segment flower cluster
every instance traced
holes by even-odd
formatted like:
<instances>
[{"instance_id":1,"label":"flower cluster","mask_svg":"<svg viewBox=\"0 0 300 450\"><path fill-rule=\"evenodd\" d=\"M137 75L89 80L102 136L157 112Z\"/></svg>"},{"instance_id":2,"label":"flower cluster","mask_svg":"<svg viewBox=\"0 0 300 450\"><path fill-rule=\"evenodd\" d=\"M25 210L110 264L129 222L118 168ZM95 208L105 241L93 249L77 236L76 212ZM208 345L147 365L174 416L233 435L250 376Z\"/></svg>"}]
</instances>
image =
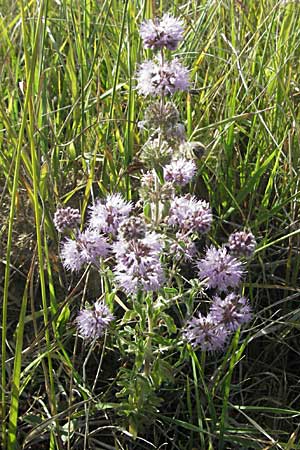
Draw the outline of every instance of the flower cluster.
<instances>
[{"instance_id":1,"label":"flower cluster","mask_svg":"<svg viewBox=\"0 0 300 450\"><path fill-rule=\"evenodd\" d=\"M234 293L230 293L223 299L217 296L214 297L208 315L204 316L200 314L196 317L192 317L187 323L183 333L184 338L194 347L199 347L203 350L214 351L223 349L227 342L231 333L235 331L242 325L249 322L252 318L251 309L248 301L245 297L241 297Z\"/></svg>"},{"instance_id":2,"label":"flower cluster","mask_svg":"<svg viewBox=\"0 0 300 450\"><path fill-rule=\"evenodd\" d=\"M142 62L137 72L137 92L151 98L143 121L139 123L140 130L147 132L147 137L136 155L145 170L140 179L140 197L136 204L125 200L120 194L110 194L106 198L97 200L89 209L86 229L80 233L77 225L81 222L79 211L71 208L58 209L54 218L55 227L61 232L69 229L70 235L62 242L61 257L64 268L77 273L85 264L92 264L97 268L105 266L112 286L134 301L133 305L151 297L148 293L160 291L157 295L163 296L166 282L180 276L181 268L186 264L188 271L187 277L196 276L211 299L209 307L187 320L183 333L184 339L193 346L209 351L224 349L231 334L253 318L248 299L238 294L245 270L245 258L253 254L256 244L255 238L251 232L236 232L230 235L228 243L220 248L210 245L205 249L208 241L213 219L212 209L208 201L200 199L188 192L188 185L197 175L196 146L198 154L204 150L199 143L186 142L185 129L174 101L167 101L167 97L181 91L187 91L190 85L189 70L176 58L164 52L176 50L183 37L183 22L166 13L161 20L156 19L143 22L140 32L144 47L159 53L153 59ZM80 334L86 340L93 340L102 336L113 317L104 302L97 301L91 309L83 309L75 320Z\"/></svg>"},{"instance_id":3,"label":"flower cluster","mask_svg":"<svg viewBox=\"0 0 300 450\"><path fill-rule=\"evenodd\" d=\"M214 297L211 307L211 314L214 318L216 322L222 324L227 330L234 331L242 325L250 321L252 317L250 305L248 300L244 297L239 296L235 293L229 293L223 300L221 297L217 296Z\"/></svg>"},{"instance_id":4,"label":"flower cluster","mask_svg":"<svg viewBox=\"0 0 300 450\"><path fill-rule=\"evenodd\" d=\"M103 235L101 235L93 230L88 230L82 233L78 232L75 239L67 238L62 245L61 252L61 256L64 267L68 270L74 271L78 271L87 263L92 263L97 265L99 258L108 256L110 248L109 244Z\"/></svg>"},{"instance_id":5,"label":"flower cluster","mask_svg":"<svg viewBox=\"0 0 300 450\"><path fill-rule=\"evenodd\" d=\"M171 203L168 220L168 224L170 225L179 227L181 231L188 232L193 232L207 233L211 227L212 219L212 212L209 203L204 200L197 200L195 196L188 194L184 196L174 198Z\"/></svg>"},{"instance_id":6,"label":"flower cluster","mask_svg":"<svg viewBox=\"0 0 300 450\"><path fill-rule=\"evenodd\" d=\"M254 235L250 232L241 231L233 233L229 236L228 245L230 252L235 255L239 257L248 257L253 254L256 247L256 241Z\"/></svg>"},{"instance_id":7,"label":"flower cluster","mask_svg":"<svg viewBox=\"0 0 300 450\"><path fill-rule=\"evenodd\" d=\"M183 38L183 22L173 17L168 14L164 14L161 20L156 19L152 20L144 21L141 26L140 30L140 34L143 41L145 47L151 49L155 51L163 48L164 47L170 50L176 50L178 46L179 42L181 42Z\"/></svg>"},{"instance_id":8,"label":"flower cluster","mask_svg":"<svg viewBox=\"0 0 300 450\"><path fill-rule=\"evenodd\" d=\"M230 255L225 247L218 249L212 246L207 249L207 250L204 258L200 259L197 264L200 280L205 281L206 287L216 289L219 291L226 291L230 288L236 288L240 284L242 276L244 272L242 263L237 259Z\"/></svg>"},{"instance_id":9,"label":"flower cluster","mask_svg":"<svg viewBox=\"0 0 300 450\"><path fill-rule=\"evenodd\" d=\"M129 202L124 201L124 200L120 194L114 194L106 196L105 202L100 200L96 201L95 205L90 207L90 216L89 227L100 232L115 235L117 234L117 231L120 224L129 214L132 208L132 204Z\"/></svg>"},{"instance_id":10,"label":"flower cluster","mask_svg":"<svg viewBox=\"0 0 300 450\"><path fill-rule=\"evenodd\" d=\"M184 186L190 182L194 176L196 172L196 166L193 160L187 160L184 158L179 158L178 160L174 160L168 165L164 166L164 179L180 186Z\"/></svg>"},{"instance_id":11,"label":"flower cluster","mask_svg":"<svg viewBox=\"0 0 300 450\"><path fill-rule=\"evenodd\" d=\"M189 87L189 70L181 64L178 59L175 59L170 62L163 63L159 57L155 61L151 60L146 61L141 64L137 77L138 81L137 90L143 95L159 96L163 94L173 94L178 91L186 91Z\"/></svg>"},{"instance_id":12,"label":"flower cluster","mask_svg":"<svg viewBox=\"0 0 300 450\"><path fill-rule=\"evenodd\" d=\"M196 317L194 317L189 320L186 325L186 329L184 331L184 335L185 339L195 347L200 346L202 350L206 350L211 351L223 348L227 339L227 333L225 328L216 326L216 324L213 317L209 314L205 317L200 314Z\"/></svg>"},{"instance_id":13,"label":"flower cluster","mask_svg":"<svg viewBox=\"0 0 300 450\"><path fill-rule=\"evenodd\" d=\"M54 216L54 224L56 228L59 232L63 232L67 229L72 229L76 227L80 222L80 218L81 219L79 210L69 207L65 207L67 208L57 208L57 209Z\"/></svg>"},{"instance_id":14,"label":"flower cluster","mask_svg":"<svg viewBox=\"0 0 300 450\"><path fill-rule=\"evenodd\" d=\"M136 293L139 291L155 291L160 288L164 281L164 272L160 260L160 255L162 248L159 238L155 233L148 233L143 239L134 239L127 241L121 239L115 243L113 248L116 258L117 264L114 270L116 282L120 287L128 293Z\"/></svg>"},{"instance_id":15,"label":"flower cluster","mask_svg":"<svg viewBox=\"0 0 300 450\"><path fill-rule=\"evenodd\" d=\"M114 316L110 312L106 304L102 301L96 301L91 309L84 309L80 311L76 319L76 323L78 328L79 334L84 338L88 340L93 340L101 337L102 336L112 320L114 320Z\"/></svg>"}]
</instances>

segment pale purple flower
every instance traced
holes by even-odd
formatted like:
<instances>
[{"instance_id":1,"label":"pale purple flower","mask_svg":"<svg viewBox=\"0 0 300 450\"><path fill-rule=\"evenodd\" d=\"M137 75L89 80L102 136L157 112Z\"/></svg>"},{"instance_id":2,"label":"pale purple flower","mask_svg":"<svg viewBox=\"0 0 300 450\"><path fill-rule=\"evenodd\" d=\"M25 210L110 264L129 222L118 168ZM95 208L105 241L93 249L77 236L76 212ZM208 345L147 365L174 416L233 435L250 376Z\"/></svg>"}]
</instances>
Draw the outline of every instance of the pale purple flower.
<instances>
[{"instance_id":1,"label":"pale purple flower","mask_svg":"<svg viewBox=\"0 0 300 450\"><path fill-rule=\"evenodd\" d=\"M141 26L140 33L144 44L146 48L149 48L155 51L163 48L164 46L170 50L176 50L180 41L182 41L183 37L183 22L168 14L164 14L161 20L157 19L144 21Z\"/></svg>"},{"instance_id":2,"label":"pale purple flower","mask_svg":"<svg viewBox=\"0 0 300 450\"><path fill-rule=\"evenodd\" d=\"M218 249L212 246L207 249L205 257L199 260L197 264L199 275L201 281L207 279L206 284L208 288L214 288L220 291L227 291L228 288L236 288L240 283L244 272L243 269L243 264L237 259L230 255L225 247Z\"/></svg>"},{"instance_id":3,"label":"pale purple flower","mask_svg":"<svg viewBox=\"0 0 300 450\"><path fill-rule=\"evenodd\" d=\"M176 58L170 62L162 64L158 57L157 62L151 61L153 60L143 62L140 67L137 76L138 83L137 88L140 94L147 96L148 95L157 96L163 93L168 94L172 94L178 91L186 91L189 87L188 69L182 65Z\"/></svg>"},{"instance_id":4,"label":"pale purple flower","mask_svg":"<svg viewBox=\"0 0 300 450\"><path fill-rule=\"evenodd\" d=\"M196 232L205 233L209 231L212 221L212 212L209 203L203 200L197 200L195 196L187 195L179 197L175 197L171 202L168 221L168 225L177 226L183 231L188 232Z\"/></svg>"},{"instance_id":5,"label":"pale purple flower","mask_svg":"<svg viewBox=\"0 0 300 450\"><path fill-rule=\"evenodd\" d=\"M69 207L63 208L59 207L56 211L54 217L54 224L56 228L59 232L64 232L67 228L71 229L76 227L80 222L81 219L79 210Z\"/></svg>"},{"instance_id":6,"label":"pale purple flower","mask_svg":"<svg viewBox=\"0 0 300 450\"><path fill-rule=\"evenodd\" d=\"M119 225L129 214L132 208L132 203L124 200L120 194L111 194L106 197L105 201L98 200L94 205L90 207L90 216L89 227L100 232L109 233L116 236Z\"/></svg>"},{"instance_id":7,"label":"pale purple flower","mask_svg":"<svg viewBox=\"0 0 300 450\"><path fill-rule=\"evenodd\" d=\"M80 311L76 319L76 323L78 328L79 334L84 338L88 340L93 340L99 338L103 335L105 331L108 327L110 323L114 318L106 305L103 301L97 301L91 309L84 309Z\"/></svg>"},{"instance_id":8,"label":"pale purple flower","mask_svg":"<svg viewBox=\"0 0 300 450\"><path fill-rule=\"evenodd\" d=\"M164 177L166 181L172 182L181 186L183 186L190 182L194 176L196 172L196 166L194 161L181 158L172 161L171 164L164 166Z\"/></svg>"},{"instance_id":9,"label":"pale purple flower","mask_svg":"<svg viewBox=\"0 0 300 450\"><path fill-rule=\"evenodd\" d=\"M83 233L79 232L74 240L68 238L62 243L61 254L63 265L67 270L75 271L79 271L84 264L89 263L97 263L100 257L106 257L110 251L110 246L104 237L94 230L87 230Z\"/></svg>"},{"instance_id":10,"label":"pale purple flower","mask_svg":"<svg viewBox=\"0 0 300 450\"><path fill-rule=\"evenodd\" d=\"M239 295L234 293L230 293L223 299L218 296L213 297L213 302L210 309L210 314L216 321L221 323L227 329L231 331L235 331L241 325L246 323L250 321L252 317L251 310L248 299Z\"/></svg>"},{"instance_id":11,"label":"pale purple flower","mask_svg":"<svg viewBox=\"0 0 300 450\"><path fill-rule=\"evenodd\" d=\"M192 238L189 233L184 234L180 232L176 232L176 237L172 243L170 247L170 255L176 260L182 259L187 261L191 261L196 255L197 251L196 246L193 241Z\"/></svg>"},{"instance_id":12,"label":"pale purple flower","mask_svg":"<svg viewBox=\"0 0 300 450\"><path fill-rule=\"evenodd\" d=\"M201 350L215 351L224 348L228 335L228 331L223 327L209 314L205 317L199 313L198 317L192 317L186 324L185 329L183 333L185 339L194 347L200 346Z\"/></svg>"},{"instance_id":13,"label":"pale purple flower","mask_svg":"<svg viewBox=\"0 0 300 450\"><path fill-rule=\"evenodd\" d=\"M243 256L248 257L252 255L256 247L256 241L254 236L251 232L242 231L233 233L229 236L228 245L230 252L239 257Z\"/></svg>"},{"instance_id":14,"label":"pale purple flower","mask_svg":"<svg viewBox=\"0 0 300 450\"><path fill-rule=\"evenodd\" d=\"M121 239L115 243L113 247L117 262L114 273L117 285L129 293L136 293L140 290L149 291L155 291L160 288L164 281L164 272L159 259L162 248L161 242L155 233L149 233L143 239L127 241Z\"/></svg>"}]
</instances>

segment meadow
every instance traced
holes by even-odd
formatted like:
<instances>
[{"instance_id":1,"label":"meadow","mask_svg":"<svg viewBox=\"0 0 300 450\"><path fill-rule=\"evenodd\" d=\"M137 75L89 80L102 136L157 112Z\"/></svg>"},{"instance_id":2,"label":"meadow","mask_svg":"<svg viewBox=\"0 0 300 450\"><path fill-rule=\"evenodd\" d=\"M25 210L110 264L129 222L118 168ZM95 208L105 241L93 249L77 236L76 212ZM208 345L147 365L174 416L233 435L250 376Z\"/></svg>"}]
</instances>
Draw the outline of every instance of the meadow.
<instances>
[{"instance_id":1,"label":"meadow","mask_svg":"<svg viewBox=\"0 0 300 450\"><path fill-rule=\"evenodd\" d=\"M300 449L300 363L299 211L300 127L300 3L294 0L100 0L0 1L0 178L1 418L0 447L6 450L147 449L175 450ZM189 84L181 80L167 80L170 91L143 92L152 70L142 71L144 60L153 60L157 49L145 44L140 33L143 22L168 14L182 21L183 38L161 51L159 63L164 68L175 56L188 71ZM220 289L207 268L211 249L211 264L229 250L230 235L237 232L251 232L256 242L255 249L240 261L230 256L237 278L228 274ZM222 337L219 328L213 327L209 341L198 334L213 303L225 302L228 289L244 312L245 303L251 312ZM184 177L191 166L192 179L171 187L172 176L164 170L172 157L185 153ZM129 254L142 259L138 251L148 252L145 272L130 280ZM147 122L169 121L168 106L175 134L165 146L161 123L148 130ZM58 209L72 207L77 229L66 233ZM115 202L117 226L112 216L107 219L106 230L101 222L106 204ZM184 208L194 208L192 217L185 217L184 227L179 202L184 198ZM101 237L87 237L88 223ZM203 221L189 231L200 210ZM83 254L82 249L97 252L95 259ZM180 238L176 231L182 226L184 231Z\"/></svg>"}]
</instances>

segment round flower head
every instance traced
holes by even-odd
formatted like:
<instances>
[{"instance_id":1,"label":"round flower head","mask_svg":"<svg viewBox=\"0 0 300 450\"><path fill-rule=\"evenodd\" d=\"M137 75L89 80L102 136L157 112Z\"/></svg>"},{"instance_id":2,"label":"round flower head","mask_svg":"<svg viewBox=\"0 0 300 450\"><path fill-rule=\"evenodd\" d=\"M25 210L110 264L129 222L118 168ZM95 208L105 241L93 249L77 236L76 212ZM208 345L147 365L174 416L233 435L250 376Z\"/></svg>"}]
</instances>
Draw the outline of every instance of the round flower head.
<instances>
[{"instance_id":1,"label":"round flower head","mask_svg":"<svg viewBox=\"0 0 300 450\"><path fill-rule=\"evenodd\" d=\"M225 328L231 331L235 331L239 326L246 323L250 321L252 317L250 305L248 300L244 297L242 297L234 293L230 293L223 299L217 296L214 296L210 311L211 316L218 322L222 323Z\"/></svg>"},{"instance_id":2,"label":"round flower head","mask_svg":"<svg viewBox=\"0 0 300 450\"><path fill-rule=\"evenodd\" d=\"M199 313L198 317L192 317L187 323L185 329L183 333L185 339L194 347L200 346L201 350L215 351L223 348L226 342L228 335L227 330L214 320L214 319L209 313L206 317L200 314Z\"/></svg>"},{"instance_id":3,"label":"round flower head","mask_svg":"<svg viewBox=\"0 0 300 450\"><path fill-rule=\"evenodd\" d=\"M78 209L76 209L69 207L65 207L67 208L57 208L57 209L54 216L54 224L56 228L59 232L63 232L68 228L72 229L76 227L80 222L80 213Z\"/></svg>"},{"instance_id":4,"label":"round flower head","mask_svg":"<svg viewBox=\"0 0 300 450\"><path fill-rule=\"evenodd\" d=\"M174 59L168 63L162 64L158 57L157 62L151 61L146 61L142 63L138 72L137 77L138 83L137 88L140 93L145 96L149 95L156 96L164 94L172 94L178 91L185 91L189 88L188 69L179 63L178 59Z\"/></svg>"},{"instance_id":5,"label":"round flower head","mask_svg":"<svg viewBox=\"0 0 300 450\"><path fill-rule=\"evenodd\" d=\"M94 205L90 207L90 218L89 225L91 229L94 229L100 232L110 233L116 236L119 225L129 214L132 208L132 203L124 201L120 194L112 194L107 196L105 202L98 200Z\"/></svg>"},{"instance_id":6,"label":"round flower head","mask_svg":"<svg viewBox=\"0 0 300 450\"><path fill-rule=\"evenodd\" d=\"M79 334L84 338L88 340L93 340L101 337L104 333L107 328L114 317L110 312L106 304L102 301L97 301L91 309L85 309L80 311L76 319L76 323L78 328Z\"/></svg>"},{"instance_id":7,"label":"round flower head","mask_svg":"<svg viewBox=\"0 0 300 450\"><path fill-rule=\"evenodd\" d=\"M194 176L196 171L196 166L194 161L181 158L177 159L179 160L174 160L168 165L164 167L164 177L166 181L172 182L181 186L183 186L190 182Z\"/></svg>"},{"instance_id":8,"label":"round flower head","mask_svg":"<svg viewBox=\"0 0 300 450\"><path fill-rule=\"evenodd\" d=\"M212 221L212 212L209 203L203 200L197 200L195 197L188 194L181 197L175 197L171 203L169 214L168 223L169 225L178 226L182 231L189 232L198 232L205 233L209 231Z\"/></svg>"},{"instance_id":9,"label":"round flower head","mask_svg":"<svg viewBox=\"0 0 300 450\"><path fill-rule=\"evenodd\" d=\"M127 241L141 239L145 238L146 234L146 224L142 218L138 217L130 217L126 219L120 224L119 231L119 232L122 238L123 239Z\"/></svg>"},{"instance_id":10,"label":"round flower head","mask_svg":"<svg viewBox=\"0 0 300 450\"><path fill-rule=\"evenodd\" d=\"M206 284L208 288L215 288L220 291L227 291L228 287L235 288L240 284L243 273L243 267L242 263L232 256L228 254L225 247L218 249L212 246L207 249L205 257L197 262L197 266L199 270L199 274L200 280L204 280L207 278Z\"/></svg>"},{"instance_id":11,"label":"round flower head","mask_svg":"<svg viewBox=\"0 0 300 450\"><path fill-rule=\"evenodd\" d=\"M248 257L252 255L256 247L256 241L254 235L250 232L241 231L233 233L229 236L228 245L230 252L239 257Z\"/></svg>"},{"instance_id":12,"label":"round flower head","mask_svg":"<svg viewBox=\"0 0 300 450\"><path fill-rule=\"evenodd\" d=\"M162 247L157 235L154 233L148 233L143 239L127 241L121 240L115 243L113 248L116 256L117 264L114 271L117 284L128 293L136 293L140 290L149 291L155 291L160 288L164 280L164 273L159 258Z\"/></svg>"},{"instance_id":13,"label":"round flower head","mask_svg":"<svg viewBox=\"0 0 300 450\"><path fill-rule=\"evenodd\" d=\"M170 50L176 50L180 41L182 41L183 37L183 22L173 17L168 14L164 14L163 18L161 20L157 19L144 21L141 26L140 33L144 44L146 48L149 48L155 51L163 48L164 46Z\"/></svg>"},{"instance_id":14,"label":"round flower head","mask_svg":"<svg viewBox=\"0 0 300 450\"><path fill-rule=\"evenodd\" d=\"M85 232L77 234L76 239L74 240L68 238L62 243L61 256L64 267L68 270L75 271L79 271L84 264L89 263L97 263L97 260L101 257L105 257L108 255L110 247L105 238L95 231L93 230L86 230Z\"/></svg>"}]
</instances>

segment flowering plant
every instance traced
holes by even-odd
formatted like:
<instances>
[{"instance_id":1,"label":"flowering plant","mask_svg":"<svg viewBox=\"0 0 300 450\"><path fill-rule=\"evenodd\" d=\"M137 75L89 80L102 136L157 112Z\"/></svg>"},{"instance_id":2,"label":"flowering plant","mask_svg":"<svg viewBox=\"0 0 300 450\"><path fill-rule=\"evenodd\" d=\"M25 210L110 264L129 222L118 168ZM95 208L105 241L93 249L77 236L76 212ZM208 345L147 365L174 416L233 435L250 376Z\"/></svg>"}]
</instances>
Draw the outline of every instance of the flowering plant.
<instances>
[{"instance_id":1,"label":"flowering plant","mask_svg":"<svg viewBox=\"0 0 300 450\"><path fill-rule=\"evenodd\" d=\"M73 272L79 271L85 265L93 265L106 280L110 290L102 292L105 300L113 292L113 298L118 296L125 312L122 316L114 316L104 301L96 301L92 309L82 309L75 320L80 336L89 342L99 339L109 330L112 322L116 319L118 332L114 336L116 345L124 355L130 355L135 374L122 368L117 384L122 388L118 394L129 417L130 430L137 434L137 425L148 412L157 410L160 401L155 392L165 380L173 380L171 358L161 358L161 353L177 348L206 352L224 351L228 347L232 334L253 317L248 299L239 292L243 278L246 273L246 258L253 254L256 244L254 236L250 232L240 231L231 234L227 245L216 246L211 235L213 212L208 201L197 197L188 191L197 175L197 163L185 150L187 146L184 125L180 123L179 112L175 104L170 99L176 92L188 90L190 85L189 72L177 58L167 60L165 50L175 51L183 38L183 22L165 13L161 20L156 19L143 22L141 29L141 37L145 46L160 54L153 59L142 63L137 72L137 91L142 95L153 98L145 113L145 119L139 126L148 133L148 138L142 148L139 156L144 165L138 201L127 201L118 193L108 195L105 199L98 199L90 206L85 232L78 229L79 211L59 208L55 216L55 224L59 232L70 232L61 247L61 259L65 268Z\"/></svg>"}]
</instances>

